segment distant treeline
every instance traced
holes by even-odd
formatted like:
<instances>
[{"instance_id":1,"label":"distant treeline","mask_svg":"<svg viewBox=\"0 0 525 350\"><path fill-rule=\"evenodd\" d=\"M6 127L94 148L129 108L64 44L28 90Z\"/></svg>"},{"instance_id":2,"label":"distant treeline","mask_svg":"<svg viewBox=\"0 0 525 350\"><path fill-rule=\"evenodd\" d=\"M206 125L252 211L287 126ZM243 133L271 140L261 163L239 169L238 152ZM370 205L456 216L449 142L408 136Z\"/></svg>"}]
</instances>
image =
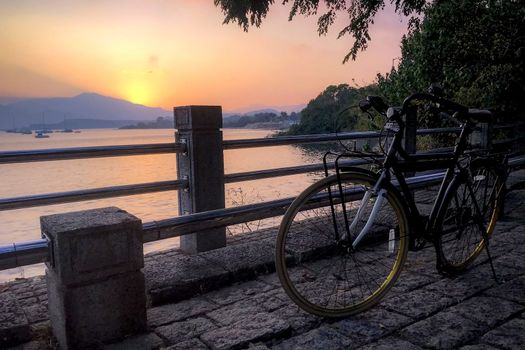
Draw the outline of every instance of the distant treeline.
<instances>
[{"instance_id":1,"label":"distant treeline","mask_svg":"<svg viewBox=\"0 0 525 350\"><path fill-rule=\"evenodd\" d=\"M289 114L285 112L281 112L280 114L266 112L250 115L235 115L224 118L223 127L228 128L243 128L251 125L265 123L279 124L285 127L298 123L300 119L300 113L293 112Z\"/></svg>"},{"instance_id":2,"label":"distant treeline","mask_svg":"<svg viewBox=\"0 0 525 350\"><path fill-rule=\"evenodd\" d=\"M291 126L287 132L280 133L283 135L291 135L310 134L329 133L353 130L369 130L378 128L374 120L370 120L368 115L360 112L358 108L352 107L357 105L361 99L368 95L373 95L377 94L378 90L376 85L371 85L357 89L346 84L339 85L330 85L315 98L310 101L306 107L302 110L300 122Z\"/></svg>"},{"instance_id":3,"label":"distant treeline","mask_svg":"<svg viewBox=\"0 0 525 350\"><path fill-rule=\"evenodd\" d=\"M172 118L158 117L155 121L149 122L140 122L136 124L132 125L128 125L120 127L119 129L173 129L174 127L174 123Z\"/></svg>"}]
</instances>

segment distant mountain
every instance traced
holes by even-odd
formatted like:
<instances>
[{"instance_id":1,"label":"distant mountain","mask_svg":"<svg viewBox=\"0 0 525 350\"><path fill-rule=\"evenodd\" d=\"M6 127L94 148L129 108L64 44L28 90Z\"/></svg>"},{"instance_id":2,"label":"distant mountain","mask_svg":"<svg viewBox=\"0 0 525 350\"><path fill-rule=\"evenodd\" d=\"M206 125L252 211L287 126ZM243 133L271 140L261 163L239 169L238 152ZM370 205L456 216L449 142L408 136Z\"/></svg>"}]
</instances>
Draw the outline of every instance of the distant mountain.
<instances>
[{"instance_id":1,"label":"distant mountain","mask_svg":"<svg viewBox=\"0 0 525 350\"><path fill-rule=\"evenodd\" d=\"M43 118L48 128L63 128L65 118L67 128L100 128L119 127L136 123L154 121L159 117L170 118L174 117L172 111L135 104L125 100L109 97L94 93L83 93L77 96L70 97L24 99L18 100L10 98L12 102L8 104L0 104L0 129L25 128L42 128ZM264 106L259 105L222 113L224 118L241 115L250 116L262 113L273 113L278 115L283 111L288 113L301 111L306 105L278 106Z\"/></svg>"},{"instance_id":2,"label":"distant mountain","mask_svg":"<svg viewBox=\"0 0 525 350\"><path fill-rule=\"evenodd\" d=\"M171 116L172 112L159 108L154 108L132 103L124 100L105 96L94 93L84 93L73 97L51 98L27 99L0 106L0 129L18 128L41 125L44 116L46 125L63 124L65 118L67 123L80 125L72 120L83 120L82 125L88 124L94 127L107 127L111 125L122 126L134 121L153 120L160 116ZM97 126L97 120L100 121L100 126ZM117 123L106 123L112 121ZM126 121L121 123L115 121Z\"/></svg>"}]
</instances>

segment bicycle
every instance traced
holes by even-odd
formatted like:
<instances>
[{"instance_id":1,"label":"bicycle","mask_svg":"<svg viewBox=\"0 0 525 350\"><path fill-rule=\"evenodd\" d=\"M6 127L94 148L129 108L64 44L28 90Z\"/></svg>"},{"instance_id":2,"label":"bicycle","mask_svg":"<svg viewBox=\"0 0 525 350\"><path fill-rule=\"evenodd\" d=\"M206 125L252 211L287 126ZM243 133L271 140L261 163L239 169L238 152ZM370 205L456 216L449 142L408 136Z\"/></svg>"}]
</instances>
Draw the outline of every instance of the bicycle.
<instances>
[{"instance_id":1,"label":"bicycle","mask_svg":"<svg viewBox=\"0 0 525 350\"><path fill-rule=\"evenodd\" d=\"M496 277L490 256L488 240L494 229L501 205L505 176L501 161L488 154L466 153L469 135L474 131L477 122L487 122L493 119L491 111L470 109L431 93L416 93L406 98L401 108L389 107L378 96L369 96L358 105L364 111L374 109L386 118L385 130L394 137L381 160L377 154L349 152L335 155L335 174L328 175L327 157L335 153L328 152L324 158L326 177L308 187L291 203L282 220L276 242L276 269L283 288L291 299L305 311L324 317L343 317L361 312L377 304L391 288L401 271L409 250L420 250L428 241L434 245L437 257L436 266L439 272L445 274L457 274L466 269L483 250L487 251L493 272ZM441 111L452 111L454 119L462 123L461 131L453 151L428 154L408 154L402 147L402 139L406 125L402 119L413 101L428 101L439 107ZM446 169L429 216L422 215L418 209L404 172ZM345 164L345 158L357 156L372 159L381 167L375 172Z\"/></svg>"}]
</instances>

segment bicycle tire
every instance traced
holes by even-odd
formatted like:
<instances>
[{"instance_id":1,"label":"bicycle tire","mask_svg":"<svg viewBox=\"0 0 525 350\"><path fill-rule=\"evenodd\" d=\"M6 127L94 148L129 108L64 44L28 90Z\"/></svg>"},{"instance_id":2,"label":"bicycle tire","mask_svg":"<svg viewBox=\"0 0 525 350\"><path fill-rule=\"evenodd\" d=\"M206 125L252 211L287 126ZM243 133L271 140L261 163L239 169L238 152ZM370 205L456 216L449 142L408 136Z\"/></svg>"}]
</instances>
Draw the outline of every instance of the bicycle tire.
<instances>
[{"instance_id":1,"label":"bicycle tire","mask_svg":"<svg viewBox=\"0 0 525 350\"><path fill-rule=\"evenodd\" d=\"M336 239L336 228L344 230L343 203L349 216L356 214L356 204L363 198L364 190L371 188L375 183L375 178L370 175L356 172L341 173L342 191L339 191L338 180L336 175L325 178L311 185L296 198L284 215L278 234L276 248L276 269L283 288L291 299L304 310L310 313L325 317L344 317L366 310L379 302L398 277L406 258L409 244L407 215L399 194L393 187L388 188L379 214L381 219L375 222L367 237L352 252ZM371 205L358 223L355 232L359 232L368 218ZM332 191L335 210L331 211L328 189ZM377 196L370 200L375 202ZM352 216L347 222L352 222Z\"/></svg>"},{"instance_id":2,"label":"bicycle tire","mask_svg":"<svg viewBox=\"0 0 525 350\"><path fill-rule=\"evenodd\" d=\"M476 220L479 217L473 199L474 198L481 212L482 221L487 233L487 239L492 235L498 218L503 198L502 193L504 186L504 174L495 163L487 159L473 160L470 167L471 177L456 177L449 186L437 216L435 228L436 236L435 246L438 259L438 267L443 273L456 274L465 270L479 255L485 247L483 233ZM472 192L468 189L467 181L471 181Z\"/></svg>"}]
</instances>

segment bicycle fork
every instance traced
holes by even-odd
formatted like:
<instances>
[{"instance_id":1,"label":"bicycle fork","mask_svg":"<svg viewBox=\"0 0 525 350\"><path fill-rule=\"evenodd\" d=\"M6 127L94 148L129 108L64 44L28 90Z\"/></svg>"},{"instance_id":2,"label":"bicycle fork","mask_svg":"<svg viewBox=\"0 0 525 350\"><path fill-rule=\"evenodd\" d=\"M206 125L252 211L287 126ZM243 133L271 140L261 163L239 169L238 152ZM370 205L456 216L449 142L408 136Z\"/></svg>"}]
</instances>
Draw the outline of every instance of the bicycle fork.
<instances>
[{"instance_id":1,"label":"bicycle fork","mask_svg":"<svg viewBox=\"0 0 525 350\"><path fill-rule=\"evenodd\" d=\"M375 220L380 210L385 199L386 193L386 189L382 189L377 193L377 197L367 221L365 225L357 236L352 243L352 248L356 248L359 243L367 234ZM366 191L356 215L352 222L349 226L348 231L344 233L342 239L347 239L346 235L355 230L365 211L368 206L368 202L374 193L374 188Z\"/></svg>"},{"instance_id":2,"label":"bicycle fork","mask_svg":"<svg viewBox=\"0 0 525 350\"><path fill-rule=\"evenodd\" d=\"M377 195L375 202L366 223L359 233L352 242L352 248L355 249L362 239L366 236L376 219L385 199L386 194L386 190L380 187L386 175L383 172L374 186L365 192L355 216L349 226L347 220L345 220L346 225L346 229L341 238L341 239L350 241L351 237L350 234L356 230L358 224L365 214L366 210L369 205L370 198L374 195Z\"/></svg>"}]
</instances>

